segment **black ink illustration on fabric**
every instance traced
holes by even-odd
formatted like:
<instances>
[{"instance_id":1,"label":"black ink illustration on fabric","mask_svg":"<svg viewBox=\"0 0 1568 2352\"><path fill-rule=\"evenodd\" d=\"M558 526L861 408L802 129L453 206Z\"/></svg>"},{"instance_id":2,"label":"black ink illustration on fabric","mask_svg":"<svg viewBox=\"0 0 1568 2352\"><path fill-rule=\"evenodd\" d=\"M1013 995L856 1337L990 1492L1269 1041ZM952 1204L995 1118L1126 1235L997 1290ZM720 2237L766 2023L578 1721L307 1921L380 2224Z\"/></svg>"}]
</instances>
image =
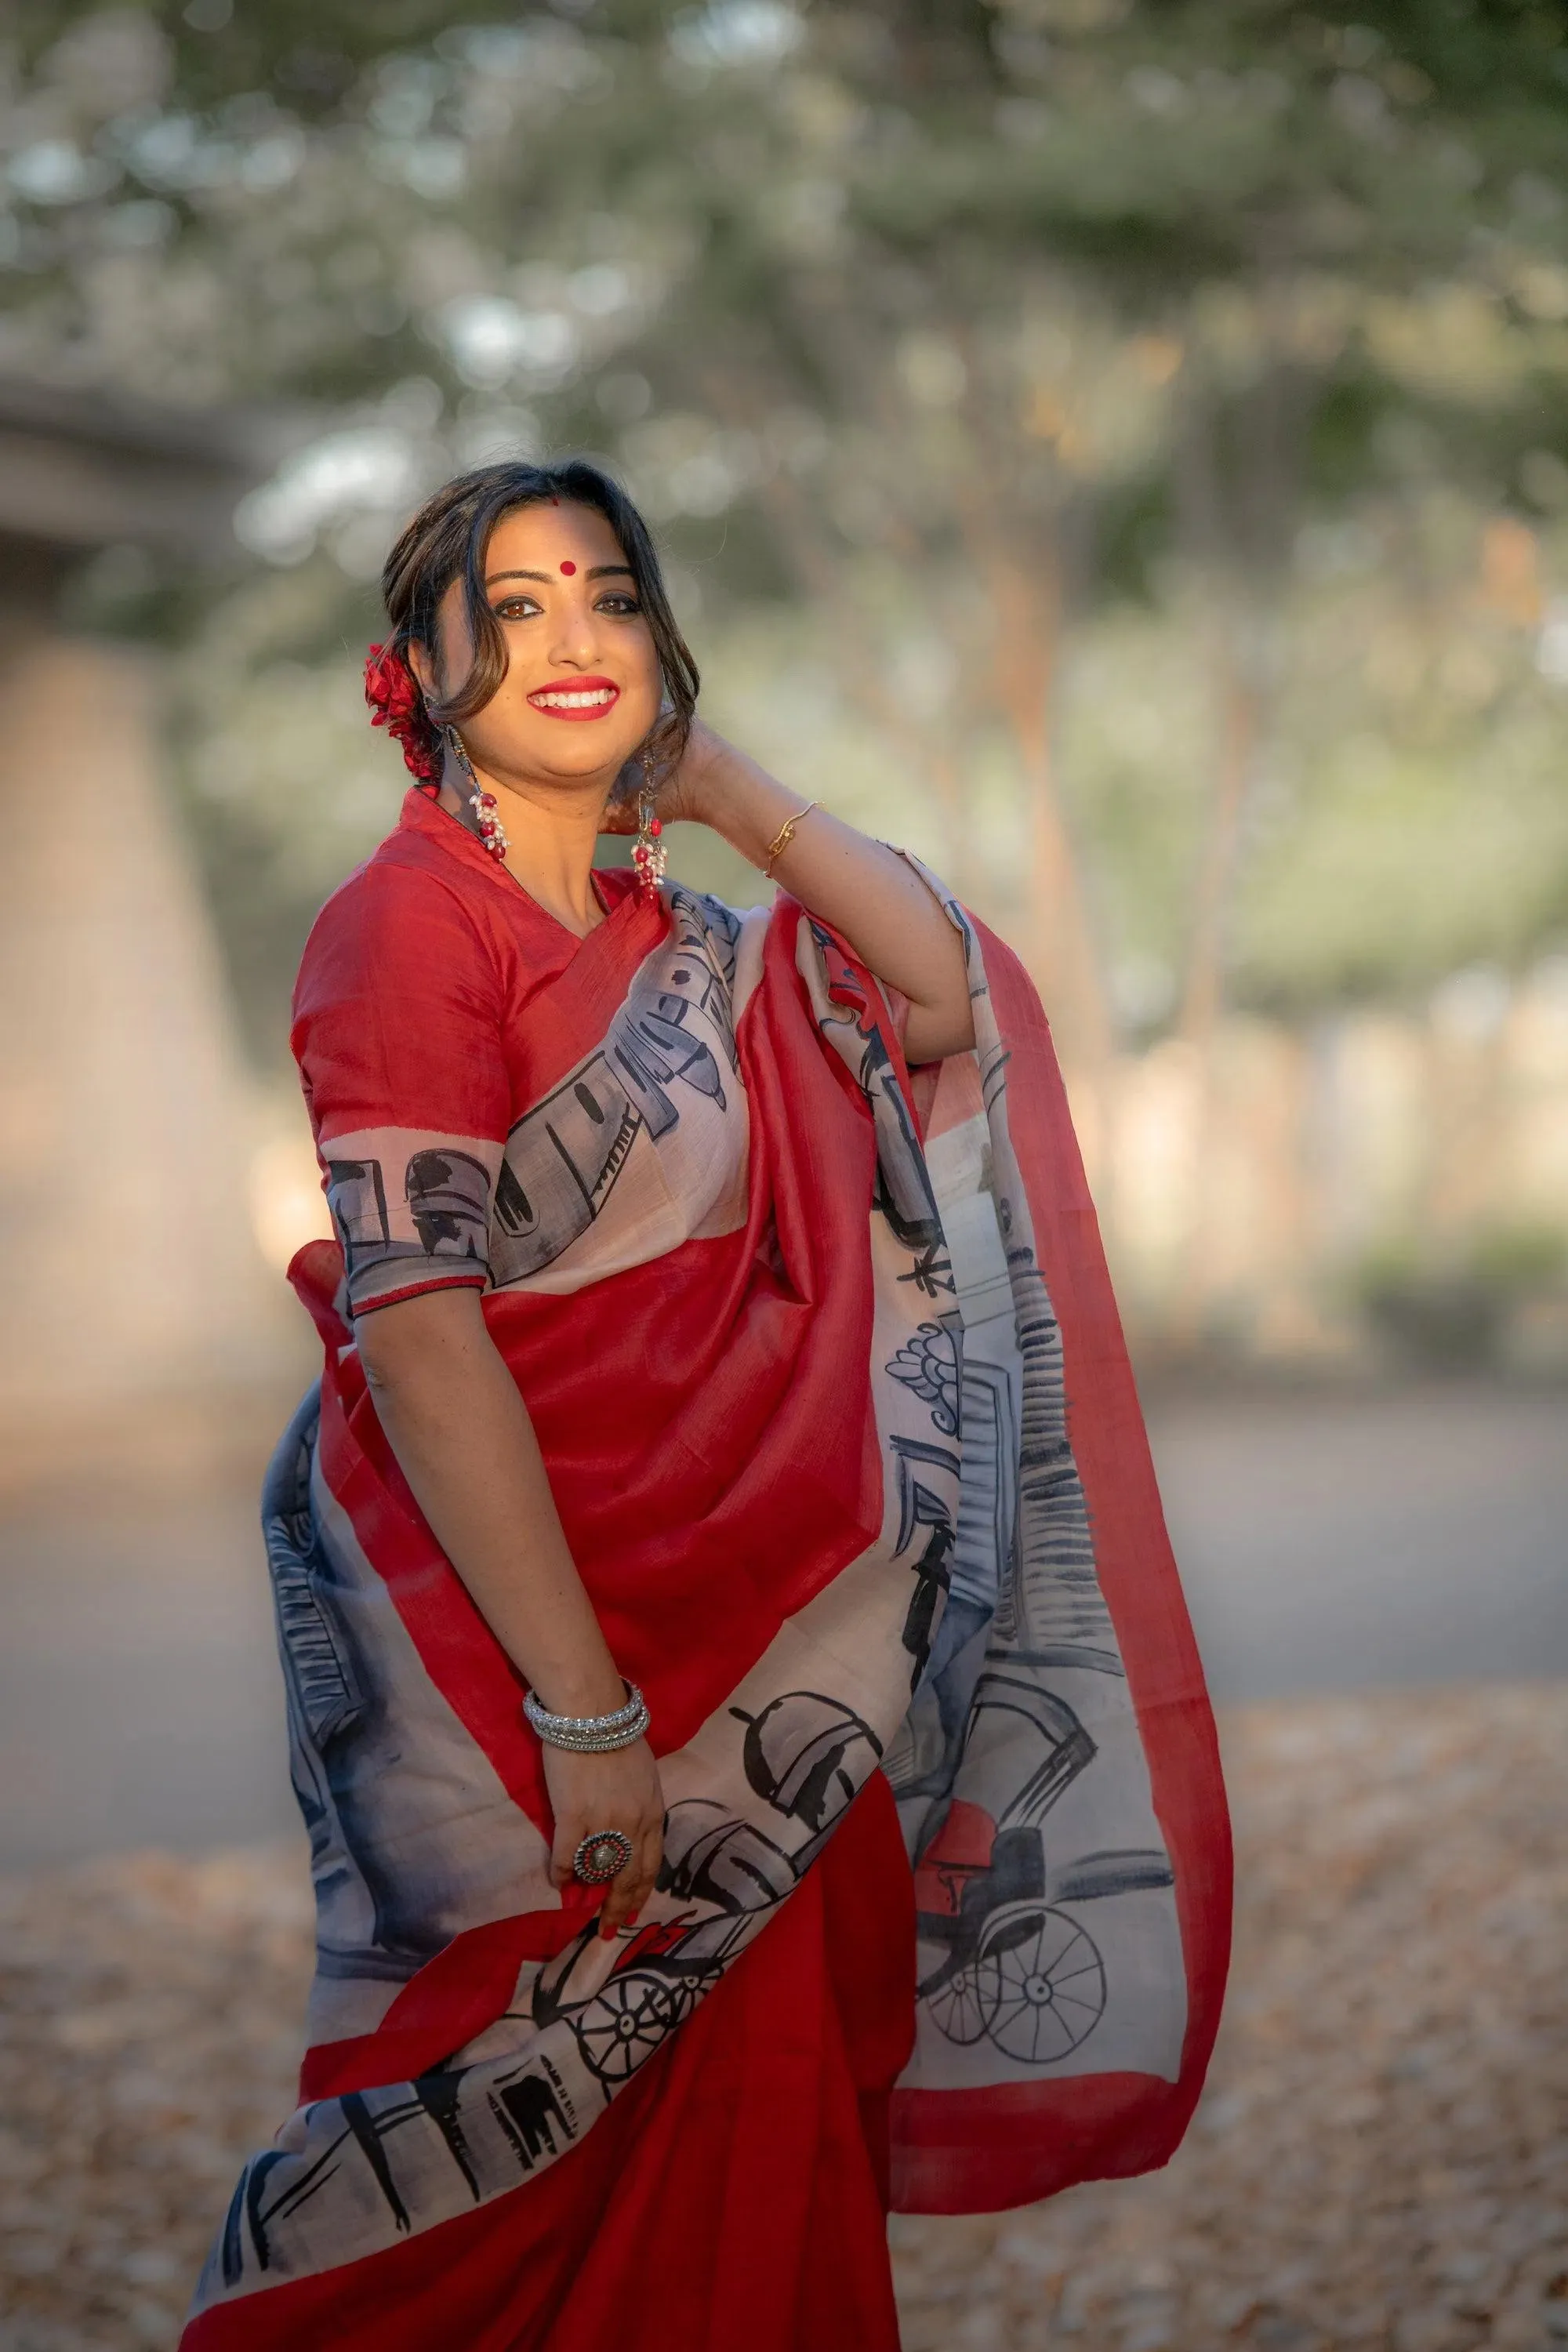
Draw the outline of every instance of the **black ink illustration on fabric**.
<instances>
[{"instance_id":1,"label":"black ink illustration on fabric","mask_svg":"<svg viewBox=\"0 0 1568 2352\"><path fill-rule=\"evenodd\" d=\"M933 1242L917 1254L910 1269L897 1276L898 1282L914 1286L921 1296L934 1300L940 1294L952 1294L954 1288L951 1262L939 1242Z\"/></svg>"},{"instance_id":2,"label":"black ink illustration on fabric","mask_svg":"<svg viewBox=\"0 0 1568 2352\"><path fill-rule=\"evenodd\" d=\"M492 1278L498 1288L537 1272L556 1259L597 1219L641 1132L658 1144L679 1124L683 1093L703 1097L722 1112L729 1088L739 1085L729 989L706 920L706 904L678 889L670 894L675 938L640 971L625 1003L612 1016L604 1045L548 1096L531 1108L508 1136L496 1191L489 1256Z\"/></svg>"},{"instance_id":3,"label":"black ink illustration on fabric","mask_svg":"<svg viewBox=\"0 0 1568 2352\"><path fill-rule=\"evenodd\" d=\"M327 1158L327 1197L343 1252L351 1298L359 1305L389 1287L388 1269L405 1281L409 1267L426 1267L433 1273L449 1273L456 1265L486 1267L490 1174L481 1160L455 1148L434 1147L414 1151L403 1169L402 1193L413 1238L403 1238L393 1230L384 1167L377 1158Z\"/></svg>"},{"instance_id":4,"label":"black ink illustration on fabric","mask_svg":"<svg viewBox=\"0 0 1568 2352\"><path fill-rule=\"evenodd\" d=\"M777 1838L706 1799L679 1801L668 1811L658 1890L694 1906L689 1920L667 1921L646 1931L607 1984L585 2001L574 1999L574 1976L595 1933L591 1924L574 1946L541 1969L532 1996L532 2018L538 2025L568 2020L585 2065L606 2085L616 2086L637 2070L713 1985L766 1915L796 1886L882 1756L881 1743L868 1724L840 1702L814 1691L783 1693L755 1716L729 1710L745 1728L742 1759L746 1783L782 1823Z\"/></svg>"},{"instance_id":5,"label":"black ink illustration on fabric","mask_svg":"<svg viewBox=\"0 0 1568 2352\"><path fill-rule=\"evenodd\" d=\"M393 1245L383 1170L377 1159L326 1158L327 1198L343 1252L350 1285L366 1261L379 1261Z\"/></svg>"},{"instance_id":6,"label":"black ink illustration on fabric","mask_svg":"<svg viewBox=\"0 0 1568 2352\"><path fill-rule=\"evenodd\" d=\"M569 2145L572 2136L554 2085L541 2073L521 2074L517 2080L500 2084L491 2097L491 2110L514 2147L522 2169L531 2171L542 2154L558 2155Z\"/></svg>"},{"instance_id":7,"label":"black ink illustration on fabric","mask_svg":"<svg viewBox=\"0 0 1568 2352\"><path fill-rule=\"evenodd\" d=\"M1045 1822L1066 1789L1095 1760L1095 1744L1071 1709L1030 1678L986 1672L975 1690L971 1713L1005 1709L1027 1725L1038 1742L1038 1764L1012 1797L988 1839L983 1821L955 1820L945 1811L926 1847L924 1877L940 1889L941 1903L918 1913L920 1937L942 1949L945 1957L917 1988L942 2032L960 2045L988 2036L1005 2053L1032 2066L1063 2057L1079 2045L1100 2022L1107 2000L1101 1952L1088 1929L1059 1906L1173 1883L1163 1849L1080 1857L1067 1872L1053 1872Z\"/></svg>"},{"instance_id":8,"label":"black ink illustration on fabric","mask_svg":"<svg viewBox=\"0 0 1568 2352\"><path fill-rule=\"evenodd\" d=\"M263 1491L263 1524L288 1709L291 1780L308 1832L317 1906L317 1978L344 1986L405 1983L447 1941L449 1909L460 1885L447 1824L421 1811L439 1776L416 1785L395 1769L396 1759L416 1742L433 1758L447 1748L464 1801L464 1854L479 1889L510 1884L527 1865L531 1832L492 1773L489 1804L481 1798L482 1759L429 1680L394 1614L384 1586L346 1530L318 1510L311 1486L321 1405L312 1390L278 1449Z\"/></svg>"},{"instance_id":9,"label":"black ink illustration on fabric","mask_svg":"<svg viewBox=\"0 0 1568 2352\"><path fill-rule=\"evenodd\" d=\"M637 971L600 1045L511 1127L496 1170L456 1143L432 1139L410 1153L401 1168L386 1163L395 1135L353 1139L376 1142L380 1153L327 1153L327 1196L343 1253L351 1304L361 1309L426 1277L450 1279L458 1267L471 1267L499 1288L551 1265L602 1213L640 1135L659 1145L680 1126L682 1101L696 1096L723 1114L739 1085L731 992L741 925L731 910L677 887L668 894L672 935Z\"/></svg>"},{"instance_id":10,"label":"black ink illustration on fabric","mask_svg":"<svg viewBox=\"0 0 1568 2352\"><path fill-rule=\"evenodd\" d=\"M940 1217L910 1107L881 1025L885 1014L879 999L873 1000L852 968L843 961L830 934L813 925L810 934L826 971L830 1009L817 1015L825 1038L849 1065L871 1110L878 1142L877 1207L901 1244L916 1254L924 1254L929 1271L935 1267L942 1239Z\"/></svg>"},{"instance_id":11,"label":"black ink illustration on fabric","mask_svg":"<svg viewBox=\"0 0 1568 2352\"><path fill-rule=\"evenodd\" d=\"M1110 2004L1109 1968L1092 1906L1172 1888L1172 1871L1142 1788L1128 1788L1125 1816L1148 1829L1151 1843L1083 1852L1076 1831L1058 1860L1047 1817L1100 1757L1100 1747L1059 1684L1088 1675L1117 1684L1123 1723L1131 1719L1119 1648L1100 1588L1080 1482L1068 1435L1059 1329L1032 1244L1005 1131L1006 1047L989 1029L988 992L968 923L945 901L966 942L988 1134L979 1156L980 1183L995 1218L991 1276L1011 1304L999 1329L968 1332L952 1249L873 1004L819 927L813 931L830 1005L818 1002L818 1024L857 1074L876 1120L879 1172L876 1204L910 1262L898 1279L930 1297L939 1268L957 1303L918 1327L884 1364L885 1374L928 1408L933 1449L949 1439L959 1486L956 1517L945 1507L946 1475L919 1476L919 1447L896 1433L889 1440L900 1475L900 1558L929 1527L904 1641L914 1660L914 1732L888 1761L916 1866L922 1968L918 2000L940 2036L957 2049L985 2043L1028 2070L1069 2059L1100 2028ZM965 1794L983 1781L985 1804ZM1125 1743L1113 1769L1125 1774Z\"/></svg>"},{"instance_id":12,"label":"black ink illustration on fabric","mask_svg":"<svg viewBox=\"0 0 1568 2352\"><path fill-rule=\"evenodd\" d=\"M921 1324L915 1337L896 1353L886 1368L890 1377L909 1387L931 1407L932 1421L944 1435L956 1438L961 1432L961 1354L962 1329L953 1319L944 1318Z\"/></svg>"},{"instance_id":13,"label":"black ink illustration on fabric","mask_svg":"<svg viewBox=\"0 0 1568 2352\"><path fill-rule=\"evenodd\" d=\"M561 2028L605 2099L620 2089L685 2020L780 1901L795 1888L881 1757L882 1744L868 1725L837 1699L804 1689L782 1693L753 1716L731 1710L743 1727L744 1780L779 1829L777 1836L706 1800L686 1801L670 1808L658 1885L683 1907L637 1936L605 1982L584 1992L577 1979L603 1951L593 1919L557 1958L539 1966L529 2003L534 2028ZM275 2231L324 2192L343 2166L356 2161L399 2234L417 2197L428 2199L431 2159L438 2149L447 2177L461 2182L463 2202L475 2202L561 2152L581 2135L562 2077L543 2052L521 2065L449 2066L410 2084L319 2101L305 2113L311 2148L307 2161L272 2150L254 2160L241 2184L224 2234L223 2278L231 2284L243 2268L245 2237L259 2268L269 2265Z\"/></svg>"},{"instance_id":14,"label":"black ink illustration on fabric","mask_svg":"<svg viewBox=\"0 0 1568 2352\"><path fill-rule=\"evenodd\" d=\"M915 1580L901 1638L911 1660L911 1687L918 1687L929 1663L937 1620L952 1587L950 1562L956 1534L945 1488L959 1475L959 1459L955 1450L893 1433L889 1440L898 1472L899 1524L894 1558L908 1560Z\"/></svg>"},{"instance_id":15,"label":"black ink illustration on fabric","mask_svg":"<svg viewBox=\"0 0 1568 2352\"><path fill-rule=\"evenodd\" d=\"M1006 1128L1006 1057L972 954L981 1110L953 1113L977 1130L961 1184L952 1153L927 1156L885 1032L886 1006L850 974L827 937L800 923L795 960L821 1035L863 1090L878 1152L869 1217L876 1339L869 1366L885 1503L881 1535L845 1576L864 1576L847 1622L873 1623L879 1681L853 1703L836 1687L840 1621L800 1671L808 1609L681 1754L657 1892L639 1927L607 1947L590 1920L552 1959L524 1961L501 2015L418 2078L307 2102L246 2169L198 2294L198 2306L365 2257L519 2187L574 2146L789 1898L874 1769L889 1775L913 1865L918 1935L916 2092L1130 2069L1176 2079L1186 1996L1172 1881L1069 1438L1061 1340ZM549 1847L434 1681L318 1458L315 1407L304 1408L275 1461L265 1505L297 1786L310 1830L319 1922L312 2044L374 2032L397 1989L465 1930L512 1916L521 1886L542 1887ZM632 1165L673 1139L671 1167L742 1097L731 998L743 926L725 909L677 890L673 934L645 963L595 1048L514 1126L492 1187L479 1152L414 1136L405 1152L336 1154L332 1201L353 1273L384 1283L389 1241L436 1270L487 1251L495 1283L548 1265L600 1218ZM395 1768L410 1752L435 1767L416 1777Z\"/></svg>"}]
</instances>

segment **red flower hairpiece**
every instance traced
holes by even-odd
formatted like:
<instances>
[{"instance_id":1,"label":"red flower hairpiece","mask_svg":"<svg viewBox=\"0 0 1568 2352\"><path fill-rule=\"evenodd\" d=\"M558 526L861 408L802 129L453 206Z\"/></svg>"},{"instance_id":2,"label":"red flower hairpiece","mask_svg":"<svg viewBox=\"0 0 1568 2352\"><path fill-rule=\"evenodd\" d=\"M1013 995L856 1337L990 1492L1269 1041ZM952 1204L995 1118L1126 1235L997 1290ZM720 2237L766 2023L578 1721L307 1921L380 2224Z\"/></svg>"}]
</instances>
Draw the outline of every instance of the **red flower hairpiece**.
<instances>
[{"instance_id":1,"label":"red flower hairpiece","mask_svg":"<svg viewBox=\"0 0 1568 2352\"><path fill-rule=\"evenodd\" d=\"M445 764L440 735L428 716L418 685L406 662L394 647L371 646L364 667L364 691L374 727L383 728L400 743L406 766L418 782L431 785L439 783Z\"/></svg>"}]
</instances>

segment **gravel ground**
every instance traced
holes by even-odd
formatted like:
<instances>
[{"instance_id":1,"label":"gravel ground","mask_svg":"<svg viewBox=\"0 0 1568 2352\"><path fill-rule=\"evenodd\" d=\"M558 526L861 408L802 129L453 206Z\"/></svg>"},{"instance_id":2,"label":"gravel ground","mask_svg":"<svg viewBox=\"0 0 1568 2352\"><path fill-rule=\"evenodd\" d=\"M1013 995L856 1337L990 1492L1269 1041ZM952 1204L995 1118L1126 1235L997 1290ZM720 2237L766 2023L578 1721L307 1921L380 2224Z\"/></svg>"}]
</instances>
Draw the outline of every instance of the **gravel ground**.
<instances>
[{"instance_id":1,"label":"gravel ground","mask_svg":"<svg viewBox=\"0 0 1568 2352\"><path fill-rule=\"evenodd\" d=\"M1167 2171L1139 2183L1096 2185L1011 2216L893 2223L907 2352L973 2352L1066 2342L1086 2352L1332 2352L1362 2345L1400 2352L1552 2352L1568 2342L1568 1687L1549 1684L1278 1703L1229 1714L1224 1727L1238 1833L1240 1903L1232 1996L1210 2086L1188 2142ZM188 2285L245 2151L264 2141L290 2103L309 1946L299 1850L236 1851L194 1864L145 1854L0 1883L0 2344L9 2352L102 2352L172 2342Z\"/></svg>"}]
</instances>

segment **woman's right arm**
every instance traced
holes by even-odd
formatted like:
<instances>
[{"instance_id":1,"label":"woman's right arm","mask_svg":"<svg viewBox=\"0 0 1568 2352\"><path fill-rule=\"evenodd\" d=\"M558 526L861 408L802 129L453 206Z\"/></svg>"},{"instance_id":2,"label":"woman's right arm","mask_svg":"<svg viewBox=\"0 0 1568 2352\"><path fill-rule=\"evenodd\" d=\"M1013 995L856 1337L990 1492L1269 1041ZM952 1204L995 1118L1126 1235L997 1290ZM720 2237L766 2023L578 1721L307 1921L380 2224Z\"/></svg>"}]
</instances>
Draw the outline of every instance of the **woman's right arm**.
<instances>
[{"instance_id":1,"label":"woman's right arm","mask_svg":"<svg viewBox=\"0 0 1568 2352\"><path fill-rule=\"evenodd\" d=\"M605 1714L623 1705L624 1686L567 1546L527 1408L487 1328L477 1287L450 1287L411 1297L357 1317L354 1333L378 1418L428 1525L504 1650L549 1711L579 1716ZM545 1775L555 1819L551 1878L559 1886L571 1881L573 1854L583 1837L614 1827L631 1839L634 1861L609 1889L601 1921L608 1934L635 1914L652 1891L661 1853L663 1802L657 1765L646 1740L607 1754L582 1754L544 1747Z\"/></svg>"}]
</instances>

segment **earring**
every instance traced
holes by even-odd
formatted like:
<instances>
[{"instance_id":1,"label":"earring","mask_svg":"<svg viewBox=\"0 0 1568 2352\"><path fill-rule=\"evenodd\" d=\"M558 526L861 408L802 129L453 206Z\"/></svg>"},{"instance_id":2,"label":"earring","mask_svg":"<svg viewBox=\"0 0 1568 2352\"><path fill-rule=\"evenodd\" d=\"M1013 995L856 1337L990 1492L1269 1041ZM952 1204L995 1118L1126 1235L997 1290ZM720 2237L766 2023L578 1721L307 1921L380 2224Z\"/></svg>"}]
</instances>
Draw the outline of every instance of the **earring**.
<instances>
[{"instance_id":1,"label":"earring","mask_svg":"<svg viewBox=\"0 0 1568 2352\"><path fill-rule=\"evenodd\" d=\"M662 837L662 823L656 813L656 792L651 754L645 751L642 756L643 779L638 796L639 828L631 854L639 886L647 898L656 897L667 873L668 852Z\"/></svg>"},{"instance_id":2,"label":"earring","mask_svg":"<svg viewBox=\"0 0 1568 2352\"><path fill-rule=\"evenodd\" d=\"M510 845L497 813L496 796L481 787L456 725L448 725L444 731L452 754L472 788L468 803L475 813L475 829L485 849L499 860L504 858Z\"/></svg>"}]
</instances>

